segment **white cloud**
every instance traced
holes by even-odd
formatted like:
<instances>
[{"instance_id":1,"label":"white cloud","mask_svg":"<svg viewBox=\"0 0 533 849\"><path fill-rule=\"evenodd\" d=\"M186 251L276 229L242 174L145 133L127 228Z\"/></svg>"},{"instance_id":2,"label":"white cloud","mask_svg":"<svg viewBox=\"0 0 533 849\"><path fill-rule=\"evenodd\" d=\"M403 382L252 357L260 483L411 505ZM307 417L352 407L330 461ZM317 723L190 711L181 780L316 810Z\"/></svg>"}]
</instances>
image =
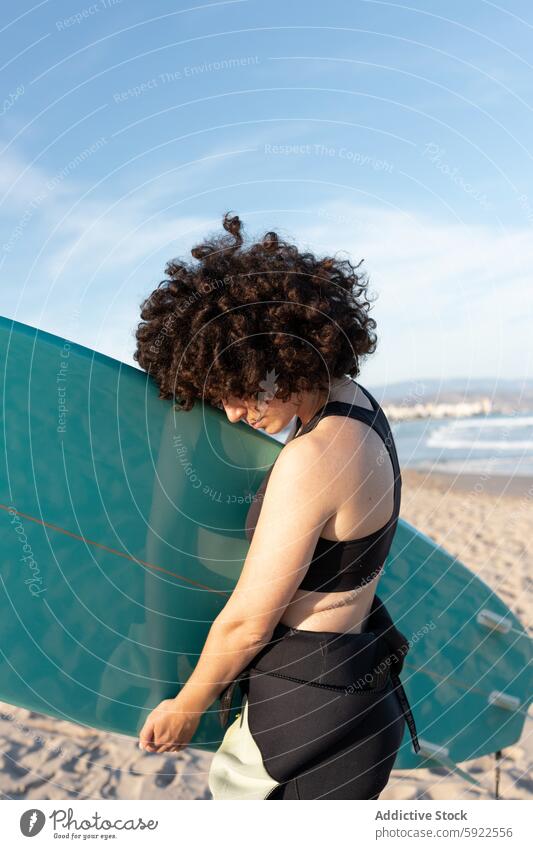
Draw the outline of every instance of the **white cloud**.
<instances>
[{"instance_id":1,"label":"white cloud","mask_svg":"<svg viewBox=\"0 0 533 849\"><path fill-rule=\"evenodd\" d=\"M501 229L459 223L436 223L415 214L332 202L320 207L320 222L299 229L301 239L321 253L348 251L339 255L356 263L364 257L362 267L370 277L369 291L379 293L370 314L377 320L378 350L368 361L368 371L379 383L387 370L389 380L399 380L412 376L434 374L454 375L500 373L524 375L524 354L530 344L528 323L521 320L524 314L533 316L533 292L530 270L533 264L533 242L529 228Z\"/></svg>"},{"instance_id":2,"label":"white cloud","mask_svg":"<svg viewBox=\"0 0 533 849\"><path fill-rule=\"evenodd\" d=\"M49 176L45 171L37 167L28 168L28 162L13 149L9 149L0 156L0 215L10 215L14 212L22 211L41 193L46 191L46 182ZM19 176L26 170L23 177Z\"/></svg>"}]
</instances>

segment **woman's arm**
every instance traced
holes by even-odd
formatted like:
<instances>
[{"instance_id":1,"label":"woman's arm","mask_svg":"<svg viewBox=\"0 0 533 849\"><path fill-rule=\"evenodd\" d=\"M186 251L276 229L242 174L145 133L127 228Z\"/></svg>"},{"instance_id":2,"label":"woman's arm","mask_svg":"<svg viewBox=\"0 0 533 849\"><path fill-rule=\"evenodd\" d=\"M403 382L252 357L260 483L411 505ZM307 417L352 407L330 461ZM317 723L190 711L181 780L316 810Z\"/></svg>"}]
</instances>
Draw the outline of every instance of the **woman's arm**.
<instances>
[{"instance_id":1,"label":"woman's arm","mask_svg":"<svg viewBox=\"0 0 533 849\"><path fill-rule=\"evenodd\" d=\"M323 453L316 443L302 439L285 446L273 466L256 529L239 579L227 603L212 624L196 667L176 698L163 701L148 717L140 734L141 746L151 751L178 750L189 742L196 729L200 716L267 642L305 574L323 527L336 510L335 490L327 463L323 463Z\"/></svg>"},{"instance_id":2,"label":"woman's arm","mask_svg":"<svg viewBox=\"0 0 533 849\"><path fill-rule=\"evenodd\" d=\"M322 460L316 445L299 440L293 445L286 445L271 470L259 518L239 580L226 605L213 622L195 670L176 698L180 703L204 712L224 689L271 638L272 632L303 578L323 527L335 510L334 493L327 474L318 472Z\"/></svg>"},{"instance_id":3,"label":"woman's arm","mask_svg":"<svg viewBox=\"0 0 533 849\"><path fill-rule=\"evenodd\" d=\"M245 521L245 533L249 542L251 542L255 528L261 509L265 491L268 482L272 471L273 465L266 474L263 479L260 486L254 495L252 503L248 511ZM297 419L295 416L285 444L286 446L294 437L297 427Z\"/></svg>"}]
</instances>

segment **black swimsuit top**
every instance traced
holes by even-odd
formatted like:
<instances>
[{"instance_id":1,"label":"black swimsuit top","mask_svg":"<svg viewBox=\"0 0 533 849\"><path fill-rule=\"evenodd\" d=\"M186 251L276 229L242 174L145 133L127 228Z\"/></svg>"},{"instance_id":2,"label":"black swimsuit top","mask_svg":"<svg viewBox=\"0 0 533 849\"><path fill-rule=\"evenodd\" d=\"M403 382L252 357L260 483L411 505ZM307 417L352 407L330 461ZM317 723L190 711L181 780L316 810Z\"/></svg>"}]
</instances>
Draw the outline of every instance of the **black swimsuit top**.
<instances>
[{"instance_id":1,"label":"black swimsuit top","mask_svg":"<svg viewBox=\"0 0 533 849\"><path fill-rule=\"evenodd\" d=\"M391 459L394 473L394 503L393 512L386 524L367 536L347 541L329 540L319 537L310 565L299 588L305 590L324 592L343 591L360 588L377 576L383 567L391 546L396 529L400 509L401 489L401 476L398 458L392 433L385 413L371 394L357 383L372 404L372 410L344 402L334 401L324 404L302 430L293 438L297 438L315 427L321 417L329 415L344 415L362 421L375 430L384 442ZM298 427L301 427L301 420L297 418Z\"/></svg>"}]
</instances>

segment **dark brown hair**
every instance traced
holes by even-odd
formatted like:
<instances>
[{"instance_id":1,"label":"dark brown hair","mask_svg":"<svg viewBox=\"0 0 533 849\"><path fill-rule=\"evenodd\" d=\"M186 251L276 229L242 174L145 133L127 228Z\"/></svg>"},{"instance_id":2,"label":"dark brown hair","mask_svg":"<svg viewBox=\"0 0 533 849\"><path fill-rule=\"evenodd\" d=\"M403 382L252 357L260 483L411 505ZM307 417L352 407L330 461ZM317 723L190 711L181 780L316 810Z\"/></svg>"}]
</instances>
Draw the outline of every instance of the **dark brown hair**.
<instances>
[{"instance_id":1,"label":"dark brown hair","mask_svg":"<svg viewBox=\"0 0 533 849\"><path fill-rule=\"evenodd\" d=\"M224 234L215 236L192 248L191 253L197 264L176 259L170 260L165 267L166 277L141 304L141 320L135 332L137 343L134 360L157 381L160 398L174 398L182 409L189 411L197 398L216 404L228 397L255 398L270 374L274 375L277 398L286 402L292 393L329 387L327 382L347 374L355 377L359 374L361 357L375 351L377 339L372 331L377 324L368 314L370 303L366 296L367 281L365 273L358 273L350 261L327 256L320 259L308 251L302 252L270 230L260 241L244 246L240 218L226 213L223 220Z\"/></svg>"}]
</instances>

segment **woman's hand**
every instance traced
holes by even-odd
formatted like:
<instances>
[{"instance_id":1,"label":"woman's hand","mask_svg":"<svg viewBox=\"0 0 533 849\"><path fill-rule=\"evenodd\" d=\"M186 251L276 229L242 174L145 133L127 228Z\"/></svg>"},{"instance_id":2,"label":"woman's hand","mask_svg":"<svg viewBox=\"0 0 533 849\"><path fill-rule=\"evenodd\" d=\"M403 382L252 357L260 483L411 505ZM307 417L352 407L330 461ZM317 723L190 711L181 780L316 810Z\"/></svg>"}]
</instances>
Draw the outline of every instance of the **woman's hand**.
<instances>
[{"instance_id":1,"label":"woman's hand","mask_svg":"<svg viewBox=\"0 0 533 849\"><path fill-rule=\"evenodd\" d=\"M162 700L149 714L139 734L139 748L149 752L179 751L187 746L197 730L202 714L196 711L192 711L179 704L178 698Z\"/></svg>"}]
</instances>

